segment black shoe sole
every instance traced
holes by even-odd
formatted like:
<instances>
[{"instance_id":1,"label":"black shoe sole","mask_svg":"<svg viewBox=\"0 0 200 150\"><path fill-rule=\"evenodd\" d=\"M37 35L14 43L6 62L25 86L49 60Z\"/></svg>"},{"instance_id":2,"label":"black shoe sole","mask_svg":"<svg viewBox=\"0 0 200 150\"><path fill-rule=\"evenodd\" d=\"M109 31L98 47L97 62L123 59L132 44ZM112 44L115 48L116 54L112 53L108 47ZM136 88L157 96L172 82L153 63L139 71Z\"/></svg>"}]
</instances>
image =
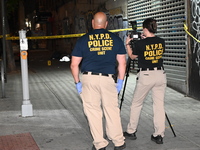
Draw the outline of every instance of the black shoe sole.
<instances>
[{"instance_id":1,"label":"black shoe sole","mask_svg":"<svg viewBox=\"0 0 200 150\"><path fill-rule=\"evenodd\" d=\"M95 146L93 144L92 150L96 150ZM102 148L98 150L106 150L106 147Z\"/></svg>"},{"instance_id":2,"label":"black shoe sole","mask_svg":"<svg viewBox=\"0 0 200 150\"><path fill-rule=\"evenodd\" d=\"M151 140L158 144L163 144L163 141L159 141L155 140L152 136L151 139Z\"/></svg>"},{"instance_id":3,"label":"black shoe sole","mask_svg":"<svg viewBox=\"0 0 200 150\"><path fill-rule=\"evenodd\" d=\"M126 143L122 144L124 145L118 147L114 147L114 150L121 150L125 148L126 148Z\"/></svg>"},{"instance_id":4,"label":"black shoe sole","mask_svg":"<svg viewBox=\"0 0 200 150\"><path fill-rule=\"evenodd\" d=\"M128 133L124 133L123 135L126 139L135 140L138 138L135 136L128 135Z\"/></svg>"}]
</instances>

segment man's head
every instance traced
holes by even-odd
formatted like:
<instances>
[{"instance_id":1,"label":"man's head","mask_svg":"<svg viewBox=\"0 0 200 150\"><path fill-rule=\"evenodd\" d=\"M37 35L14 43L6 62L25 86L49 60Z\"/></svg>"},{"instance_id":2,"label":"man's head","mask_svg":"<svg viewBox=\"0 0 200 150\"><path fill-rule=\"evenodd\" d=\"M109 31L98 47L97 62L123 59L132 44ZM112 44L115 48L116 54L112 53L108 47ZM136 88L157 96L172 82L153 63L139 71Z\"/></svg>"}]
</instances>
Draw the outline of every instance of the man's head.
<instances>
[{"instance_id":1,"label":"man's head","mask_svg":"<svg viewBox=\"0 0 200 150\"><path fill-rule=\"evenodd\" d=\"M107 21L107 17L105 13L101 12L97 12L94 16L93 20L92 21L92 25L93 29L103 29L101 28L106 29L108 22Z\"/></svg>"}]
</instances>

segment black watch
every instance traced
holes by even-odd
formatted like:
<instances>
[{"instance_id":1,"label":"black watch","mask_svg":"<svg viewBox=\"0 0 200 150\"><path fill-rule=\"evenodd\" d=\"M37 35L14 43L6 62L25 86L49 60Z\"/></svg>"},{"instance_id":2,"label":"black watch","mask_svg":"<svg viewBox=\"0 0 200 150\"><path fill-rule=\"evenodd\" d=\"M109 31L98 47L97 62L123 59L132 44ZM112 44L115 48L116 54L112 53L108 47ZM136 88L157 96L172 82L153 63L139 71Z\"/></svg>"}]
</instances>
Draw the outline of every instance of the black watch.
<instances>
[{"instance_id":1,"label":"black watch","mask_svg":"<svg viewBox=\"0 0 200 150\"><path fill-rule=\"evenodd\" d=\"M76 82L78 83L75 82L75 84L77 84L81 81Z\"/></svg>"}]
</instances>

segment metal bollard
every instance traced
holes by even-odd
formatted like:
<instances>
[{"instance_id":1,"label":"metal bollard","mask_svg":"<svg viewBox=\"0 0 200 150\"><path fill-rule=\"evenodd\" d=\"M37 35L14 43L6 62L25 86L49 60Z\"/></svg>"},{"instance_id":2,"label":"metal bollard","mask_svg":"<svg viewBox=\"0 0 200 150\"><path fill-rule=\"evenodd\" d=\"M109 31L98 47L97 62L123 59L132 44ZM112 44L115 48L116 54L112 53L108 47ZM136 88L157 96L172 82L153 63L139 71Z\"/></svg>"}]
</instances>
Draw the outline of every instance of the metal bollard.
<instances>
[{"instance_id":1,"label":"metal bollard","mask_svg":"<svg viewBox=\"0 0 200 150\"><path fill-rule=\"evenodd\" d=\"M28 75L27 59L28 53L27 54L28 46L28 42L26 36L26 31L24 30L20 30L19 33L20 40L20 44L21 64L22 83L23 93L23 101L21 109L22 107L22 117L26 117L33 116L33 110L32 105L29 98L29 92Z\"/></svg>"}]
</instances>

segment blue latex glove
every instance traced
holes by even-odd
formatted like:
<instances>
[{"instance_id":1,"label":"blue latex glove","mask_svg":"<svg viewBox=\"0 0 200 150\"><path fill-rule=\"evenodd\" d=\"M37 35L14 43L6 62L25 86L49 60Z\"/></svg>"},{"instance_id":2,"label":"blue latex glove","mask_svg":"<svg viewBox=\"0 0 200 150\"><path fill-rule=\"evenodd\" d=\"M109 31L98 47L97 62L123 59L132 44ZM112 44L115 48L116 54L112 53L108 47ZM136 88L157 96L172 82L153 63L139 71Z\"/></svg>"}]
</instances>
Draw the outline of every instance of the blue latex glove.
<instances>
[{"instance_id":1,"label":"blue latex glove","mask_svg":"<svg viewBox=\"0 0 200 150\"><path fill-rule=\"evenodd\" d=\"M118 94L122 88L123 84L123 80L119 79L117 81L117 85L116 87L117 89Z\"/></svg>"},{"instance_id":2,"label":"blue latex glove","mask_svg":"<svg viewBox=\"0 0 200 150\"><path fill-rule=\"evenodd\" d=\"M83 83L80 82L76 83L76 88L79 94L81 94L82 90L82 84Z\"/></svg>"}]
</instances>

